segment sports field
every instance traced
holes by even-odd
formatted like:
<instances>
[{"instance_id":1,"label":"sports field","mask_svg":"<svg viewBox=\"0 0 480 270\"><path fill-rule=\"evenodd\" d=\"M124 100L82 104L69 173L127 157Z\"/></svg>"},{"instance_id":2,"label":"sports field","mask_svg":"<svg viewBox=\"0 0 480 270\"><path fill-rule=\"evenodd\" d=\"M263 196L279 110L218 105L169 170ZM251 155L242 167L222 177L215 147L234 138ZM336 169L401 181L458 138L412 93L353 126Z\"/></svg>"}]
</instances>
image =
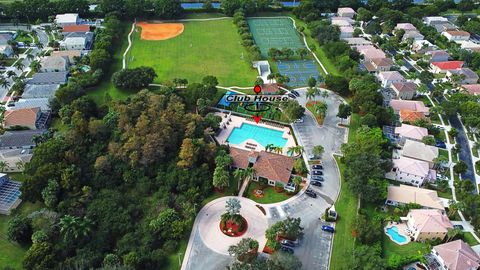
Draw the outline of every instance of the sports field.
<instances>
[{"instance_id":1,"label":"sports field","mask_svg":"<svg viewBox=\"0 0 480 270\"><path fill-rule=\"evenodd\" d=\"M277 65L279 73L288 77L289 77L290 81L287 86L295 87L306 86L309 78L313 77L318 80L320 74L315 63L311 60L297 60L295 61L277 61Z\"/></svg>"},{"instance_id":2,"label":"sports field","mask_svg":"<svg viewBox=\"0 0 480 270\"><path fill-rule=\"evenodd\" d=\"M158 76L154 82L159 83L176 78L186 78L190 82L200 82L205 75L213 75L217 77L221 85L236 86L251 86L255 81L257 74L248 61L247 53L240 43L240 37L231 19L223 19L225 20L184 22L184 28L183 33L171 39L155 41L141 39L141 28L137 27L133 35L133 45L127 57L127 67L149 66L154 68Z\"/></svg>"},{"instance_id":3,"label":"sports field","mask_svg":"<svg viewBox=\"0 0 480 270\"><path fill-rule=\"evenodd\" d=\"M270 48L278 48L276 49L289 48L294 50L305 47L300 38L297 32L293 26L293 22L287 18L250 18L247 20L251 32L254 38L256 44L260 49L262 56L266 57Z\"/></svg>"}]
</instances>

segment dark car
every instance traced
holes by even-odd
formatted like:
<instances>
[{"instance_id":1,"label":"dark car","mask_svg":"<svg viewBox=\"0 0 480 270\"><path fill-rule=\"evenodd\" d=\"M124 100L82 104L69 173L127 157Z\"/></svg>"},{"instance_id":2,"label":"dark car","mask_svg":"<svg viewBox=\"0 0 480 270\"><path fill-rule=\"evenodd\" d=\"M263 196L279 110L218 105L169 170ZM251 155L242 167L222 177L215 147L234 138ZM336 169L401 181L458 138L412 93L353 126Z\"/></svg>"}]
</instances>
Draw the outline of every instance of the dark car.
<instances>
[{"instance_id":1,"label":"dark car","mask_svg":"<svg viewBox=\"0 0 480 270\"><path fill-rule=\"evenodd\" d=\"M294 250L292 248L285 246L281 246L281 251L292 254L294 253Z\"/></svg>"},{"instance_id":2,"label":"dark car","mask_svg":"<svg viewBox=\"0 0 480 270\"><path fill-rule=\"evenodd\" d=\"M311 172L313 173L311 174L316 175L323 175L323 172L321 171L315 170Z\"/></svg>"},{"instance_id":3,"label":"dark car","mask_svg":"<svg viewBox=\"0 0 480 270\"><path fill-rule=\"evenodd\" d=\"M324 178L322 176L316 175L312 175L311 178L311 180L320 181L324 181Z\"/></svg>"},{"instance_id":4,"label":"dark car","mask_svg":"<svg viewBox=\"0 0 480 270\"><path fill-rule=\"evenodd\" d=\"M453 226L455 229L464 230L464 227L463 226L458 224L459 225L453 225Z\"/></svg>"},{"instance_id":5,"label":"dark car","mask_svg":"<svg viewBox=\"0 0 480 270\"><path fill-rule=\"evenodd\" d=\"M300 95L297 91L294 90L290 91L290 92L297 97L301 96Z\"/></svg>"},{"instance_id":6,"label":"dark car","mask_svg":"<svg viewBox=\"0 0 480 270\"><path fill-rule=\"evenodd\" d=\"M436 147L446 149L446 145L445 142L444 142L440 140L436 140L435 145Z\"/></svg>"},{"instance_id":7,"label":"dark car","mask_svg":"<svg viewBox=\"0 0 480 270\"><path fill-rule=\"evenodd\" d=\"M323 225L321 229L324 231L331 232L329 233L334 233L335 231L336 230L332 227L327 225Z\"/></svg>"},{"instance_id":8,"label":"dark car","mask_svg":"<svg viewBox=\"0 0 480 270\"><path fill-rule=\"evenodd\" d=\"M323 166L321 165L314 165L313 164L312 169L323 170Z\"/></svg>"},{"instance_id":9,"label":"dark car","mask_svg":"<svg viewBox=\"0 0 480 270\"><path fill-rule=\"evenodd\" d=\"M322 187L322 183L318 181L311 181L311 183L313 186Z\"/></svg>"},{"instance_id":10,"label":"dark car","mask_svg":"<svg viewBox=\"0 0 480 270\"><path fill-rule=\"evenodd\" d=\"M284 246L288 247L293 248L295 247L295 243L292 241L284 239L285 240L281 240L280 243L283 247Z\"/></svg>"},{"instance_id":11,"label":"dark car","mask_svg":"<svg viewBox=\"0 0 480 270\"><path fill-rule=\"evenodd\" d=\"M317 195L313 190L307 189L305 192L306 195L313 198L317 198Z\"/></svg>"}]
</instances>

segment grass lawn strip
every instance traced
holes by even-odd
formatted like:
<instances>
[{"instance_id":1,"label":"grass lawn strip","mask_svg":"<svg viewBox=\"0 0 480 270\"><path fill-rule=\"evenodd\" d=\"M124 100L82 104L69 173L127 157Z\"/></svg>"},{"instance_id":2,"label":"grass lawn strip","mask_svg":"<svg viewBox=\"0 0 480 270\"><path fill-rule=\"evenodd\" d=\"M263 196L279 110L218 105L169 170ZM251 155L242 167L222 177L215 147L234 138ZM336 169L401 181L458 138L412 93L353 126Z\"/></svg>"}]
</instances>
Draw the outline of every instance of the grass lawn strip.
<instances>
[{"instance_id":1,"label":"grass lawn strip","mask_svg":"<svg viewBox=\"0 0 480 270\"><path fill-rule=\"evenodd\" d=\"M283 201L289 198L293 195L287 195L287 193L283 192L279 193L274 190L274 187L270 186L264 187L266 188L261 188L259 183L251 181L248 187L245 192L244 196L258 203L265 204L275 203ZM264 193L262 198L258 198L253 195L253 191L257 189L262 189Z\"/></svg>"}]
</instances>

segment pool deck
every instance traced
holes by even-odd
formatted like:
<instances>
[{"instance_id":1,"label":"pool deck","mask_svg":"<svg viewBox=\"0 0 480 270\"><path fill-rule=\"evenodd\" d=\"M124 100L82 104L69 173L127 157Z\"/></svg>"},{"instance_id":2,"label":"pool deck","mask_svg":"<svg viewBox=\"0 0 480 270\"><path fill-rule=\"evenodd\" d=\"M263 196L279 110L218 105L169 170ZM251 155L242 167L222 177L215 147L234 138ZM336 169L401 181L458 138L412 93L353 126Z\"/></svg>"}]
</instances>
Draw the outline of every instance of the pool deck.
<instances>
[{"instance_id":1,"label":"pool deck","mask_svg":"<svg viewBox=\"0 0 480 270\"><path fill-rule=\"evenodd\" d=\"M407 225L403 223L400 223L390 222L385 226L384 231L384 232L390 239L390 240L399 245L405 245L409 243L411 241L406 230L407 230ZM399 243L392 238L387 232L387 228L388 229L392 227L397 227L398 229L398 233L406 238L406 241L402 243Z\"/></svg>"},{"instance_id":2,"label":"pool deck","mask_svg":"<svg viewBox=\"0 0 480 270\"><path fill-rule=\"evenodd\" d=\"M217 141L221 144L229 144L227 140L235 127L240 128L243 123L256 124L253 120L251 121L243 117L231 115L226 118L224 113L217 113L215 114L223 118L220 124L221 131L216 137ZM289 128L282 126L278 124L266 124L266 122L261 121L258 126L283 132L283 138L288 139L283 149L283 153L281 154L287 155L288 149L293 146L296 146L293 136ZM239 145L231 144L238 148L246 150L251 150L260 151L265 150L265 147L253 139L248 139Z\"/></svg>"}]
</instances>

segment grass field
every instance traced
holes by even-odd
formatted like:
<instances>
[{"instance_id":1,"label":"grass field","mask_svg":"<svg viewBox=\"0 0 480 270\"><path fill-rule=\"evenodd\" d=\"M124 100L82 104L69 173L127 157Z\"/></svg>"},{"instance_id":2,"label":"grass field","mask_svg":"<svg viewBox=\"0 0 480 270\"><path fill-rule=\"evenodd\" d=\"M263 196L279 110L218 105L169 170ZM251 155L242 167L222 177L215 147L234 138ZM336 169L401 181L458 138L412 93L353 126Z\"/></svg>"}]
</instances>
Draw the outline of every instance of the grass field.
<instances>
[{"instance_id":1,"label":"grass field","mask_svg":"<svg viewBox=\"0 0 480 270\"><path fill-rule=\"evenodd\" d=\"M235 86L252 86L257 76L256 70L252 68L248 61L247 53L240 43L240 38L231 19L224 20L184 22L185 28L183 33L177 37L162 41L148 41L140 39L140 29L133 34L133 45L127 59L128 67L149 66L154 68L158 76L155 81L159 83L176 78L186 78L190 82L200 82L205 75L212 75L218 78L220 85Z\"/></svg>"},{"instance_id":2,"label":"grass field","mask_svg":"<svg viewBox=\"0 0 480 270\"><path fill-rule=\"evenodd\" d=\"M273 187L269 186L262 189L264 193L264 195L262 198L258 198L253 195L253 191L261 188L259 183L257 182L252 182L254 181L250 182L247 190L245 191L244 196L258 203L265 204L275 203L283 201L289 198L294 195L288 195L287 193L283 192L279 193L275 191Z\"/></svg>"}]
</instances>

